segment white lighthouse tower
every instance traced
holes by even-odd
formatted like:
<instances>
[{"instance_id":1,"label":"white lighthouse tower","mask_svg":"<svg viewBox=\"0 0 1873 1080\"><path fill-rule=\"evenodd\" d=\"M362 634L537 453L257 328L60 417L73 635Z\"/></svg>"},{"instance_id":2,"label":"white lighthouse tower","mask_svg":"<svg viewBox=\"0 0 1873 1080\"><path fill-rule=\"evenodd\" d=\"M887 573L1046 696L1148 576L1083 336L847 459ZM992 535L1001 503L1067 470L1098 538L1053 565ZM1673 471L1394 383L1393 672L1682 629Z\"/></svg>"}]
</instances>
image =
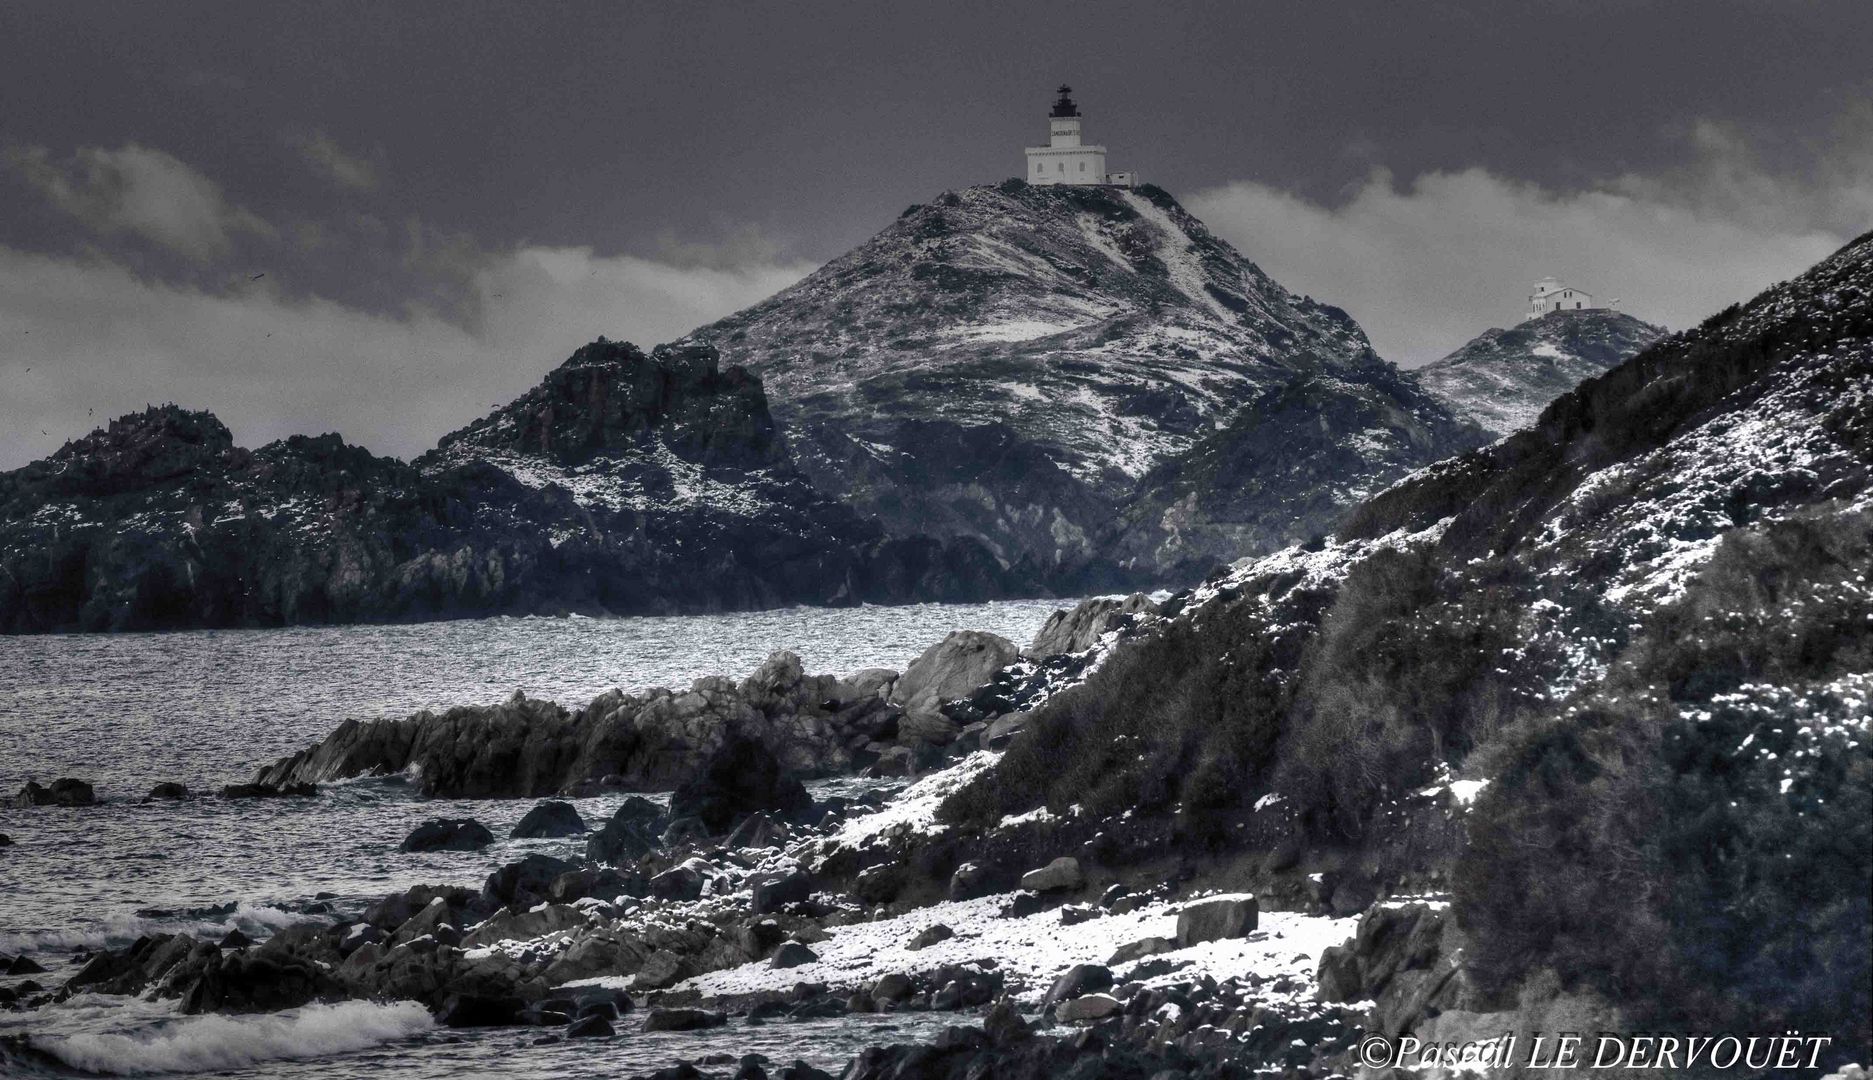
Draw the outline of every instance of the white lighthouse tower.
<instances>
[{"instance_id":1,"label":"white lighthouse tower","mask_svg":"<svg viewBox=\"0 0 1873 1080\"><path fill-rule=\"evenodd\" d=\"M1029 183L1037 185L1115 185L1129 187L1135 185L1132 173L1107 174L1106 169L1106 146L1089 145L1082 142L1081 115L1076 104L1070 97L1071 87L1062 84L1049 116L1050 142L1047 146L1026 148L1027 167L1025 177Z\"/></svg>"}]
</instances>

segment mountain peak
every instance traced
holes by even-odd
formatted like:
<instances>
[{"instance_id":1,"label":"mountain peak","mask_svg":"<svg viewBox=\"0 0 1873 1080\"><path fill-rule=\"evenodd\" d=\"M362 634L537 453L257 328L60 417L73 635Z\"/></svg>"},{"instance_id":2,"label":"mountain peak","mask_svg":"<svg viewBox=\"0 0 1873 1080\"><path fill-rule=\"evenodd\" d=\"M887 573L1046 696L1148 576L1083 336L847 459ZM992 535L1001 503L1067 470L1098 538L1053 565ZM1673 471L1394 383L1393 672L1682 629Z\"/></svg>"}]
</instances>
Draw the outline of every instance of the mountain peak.
<instances>
[{"instance_id":1,"label":"mountain peak","mask_svg":"<svg viewBox=\"0 0 1873 1080\"><path fill-rule=\"evenodd\" d=\"M850 502L898 535L930 531L981 538L1005 561L1059 569L1098 556L1096 535L1149 472L1219 431L1255 394L1305 376L1325 374L1363 383L1388 368L1347 313L1286 290L1157 187L1038 186L1011 180L949 192L907 209L877 235L772 298L691 334L685 342L709 344L759 376L808 476L822 491Z\"/></svg>"},{"instance_id":2,"label":"mountain peak","mask_svg":"<svg viewBox=\"0 0 1873 1080\"><path fill-rule=\"evenodd\" d=\"M1615 309L1554 310L1506 328L1490 329L1443 358L1414 372L1427 390L1459 415L1471 420L1497 437L1530 425L1550 402L1585 380L1609 370L1665 336L1667 331Z\"/></svg>"}]
</instances>

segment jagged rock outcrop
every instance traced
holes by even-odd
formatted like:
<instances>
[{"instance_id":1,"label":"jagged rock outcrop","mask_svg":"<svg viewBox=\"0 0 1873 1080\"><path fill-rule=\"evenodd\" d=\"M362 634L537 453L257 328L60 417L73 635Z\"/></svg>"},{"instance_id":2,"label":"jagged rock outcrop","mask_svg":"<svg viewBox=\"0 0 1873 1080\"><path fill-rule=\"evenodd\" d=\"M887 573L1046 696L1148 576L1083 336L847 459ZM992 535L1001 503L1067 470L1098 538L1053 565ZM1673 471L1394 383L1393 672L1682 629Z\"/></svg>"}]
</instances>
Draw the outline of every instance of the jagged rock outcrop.
<instances>
[{"instance_id":1,"label":"jagged rock outcrop","mask_svg":"<svg viewBox=\"0 0 1873 1080\"><path fill-rule=\"evenodd\" d=\"M1022 587L979 544L890 536L846 507L816 494L792 467L757 380L737 368L722 369L707 347L661 348L651 353L603 339L578 351L524 397L452 435L414 465L376 456L335 436L294 437L247 451L212 414L165 406L126 416L26 467L0 475L0 631L107 630L412 620L506 613L647 613L989 597Z\"/></svg>"},{"instance_id":2,"label":"jagged rock outcrop","mask_svg":"<svg viewBox=\"0 0 1873 1080\"><path fill-rule=\"evenodd\" d=\"M770 299L691 334L762 377L803 469L816 486L881 521L893 533L979 538L1006 565L1033 571L1060 589L1083 591L1194 574L1322 528L1360 494L1476 440L1440 405L1376 355L1346 312L1287 291L1157 188L1035 187L1013 180L954 192L910 209L876 237ZM1206 502L1197 471L1150 481L1150 474L1203 447L1216 481L1279 475L1243 497ZM1113 521L1143 490L1152 492L1113 537ZM1302 456L1331 448L1340 450L1311 468ZM1225 425L1234 447L1215 446Z\"/></svg>"},{"instance_id":3,"label":"jagged rock outcrop","mask_svg":"<svg viewBox=\"0 0 1873 1080\"><path fill-rule=\"evenodd\" d=\"M1097 644L1102 635L1122 625L1135 613L1156 610L1157 604L1141 592L1124 597L1097 597L1083 601L1070 610L1058 610L1046 621L1027 650L1029 656L1038 659L1081 652Z\"/></svg>"},{"instance_id":4,"label":"jagged rock outcrop","mask_svg":"<svg viewBox=\"0 0 1873 1080\"><path fill-rule=\"evenodd\" d=\"M457 707L438 714L425 711L401 720L347 721L320 743L259 771L256 782L279 784L401 772L414 766L426 794L465 797L542 796L570 791L588 781L603 781L627 790L668 791L702 773L716 752L737 739L758 743L791 773L811 777L850 770L863 762L867 744L893 737L901 711L880 697L875 683L805 675L796 654L780 651L740 683L722 676L697 680L687 691L654 690L638 696L609 690L578 711L518 694L502 705Z\"/></svg>"},{"instance_id":5,"label":"jagged rock outcrop","mask_svg":"<svg viewBox=\"0 0 1873 1080\"><path fill-rule=\"evenodd\" d=\"M953 738L957 725L942 713L941 706L948 701L964 698L994 677L996 673L1017 659L1020 650L1011 642L994 634L978 631L956 631L923 652L895 682L890 699L904 710L899 732L907 739L943 744Z\"/></svg>"},{"instance_id":6,"label":"jagged rock outcrop","mask_svg":"<svg viewBox=\"0 0 1873 1080\"><path fill-rule=\"evenodd\" d=\"M1529 426L1551 402L1586 380L1612 369L1668 334L1667 330L1612 309L1556 310L1505 329L1490 329L1447 356L1412 372L1427 392L1445 404L1452 412L1498 437Z\"/></svg>"}]
</instances>

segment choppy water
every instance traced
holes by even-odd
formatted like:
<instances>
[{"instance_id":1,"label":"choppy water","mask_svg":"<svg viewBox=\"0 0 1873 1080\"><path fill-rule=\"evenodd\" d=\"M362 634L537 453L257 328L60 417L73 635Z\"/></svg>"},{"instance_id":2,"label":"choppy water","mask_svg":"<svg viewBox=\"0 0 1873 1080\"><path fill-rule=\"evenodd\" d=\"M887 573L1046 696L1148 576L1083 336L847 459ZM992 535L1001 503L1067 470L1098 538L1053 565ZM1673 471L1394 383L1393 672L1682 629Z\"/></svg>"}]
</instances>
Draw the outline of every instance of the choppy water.
<instances>
[{"instance_id":1,"label":"choppy water","mask_svg":"<svg viewBox=\"0 0 1873 1080\"><path fill-rule=\"evenodd\" d=\"M574 707L611 687L679 686L706 674L744 675L779 647L797 651L809 672L846 673L873 666L899 668L956 628L990 630L1025 644L1061 601L1018 601L987 604L787 610L729 615L635 619L498 619L399 626L125 635L0 638L0 795L11 795L27 780L74 776L93 782L103 805L85 809L0 809L0 831L15 842L0 852L0 954L29 953L62 978L61 963L79 946L125 943L148 931L265 931L317 912L355 910L370 900L420 882L478 885L491 869L530 850L565 855L582 847L580 840L500 841L483 852L406 854L396 848L414 825L431 816L474 816L503 838L531 801L425 800L395 779L334 784L315 799L139 801L154 783L174 780L206 793L321 738L344 719L404 715L422 708L499 701L518 689ZM390 1060L433 1066L433 1074L610 1075L669 1064L673 1058L646 1037L631 1037L630 1061L607 1049L598 1067L584 1047L535 1047L514 1032L461 1038L404 1016L308 1014L269 1024L253 1018L203 1026L158 1007L82 1000L47 1014L0 1014L0 1035L24 1031L82 1041L60 1044L71 1054L123 1062L168 1061L176 1071L237 1070L226 1075L339 1076ZM843 1061L855 1047L911 1036L859 1034L868 1022L834 1023L810 1035L802 1024L673 1037L689 1056L751 1047L779 1060ZM575 801L587 821L607 816L621 795ZM381 1030L370 1049L345 1048L345 1035Z\"/></svg>"}]
</instances>

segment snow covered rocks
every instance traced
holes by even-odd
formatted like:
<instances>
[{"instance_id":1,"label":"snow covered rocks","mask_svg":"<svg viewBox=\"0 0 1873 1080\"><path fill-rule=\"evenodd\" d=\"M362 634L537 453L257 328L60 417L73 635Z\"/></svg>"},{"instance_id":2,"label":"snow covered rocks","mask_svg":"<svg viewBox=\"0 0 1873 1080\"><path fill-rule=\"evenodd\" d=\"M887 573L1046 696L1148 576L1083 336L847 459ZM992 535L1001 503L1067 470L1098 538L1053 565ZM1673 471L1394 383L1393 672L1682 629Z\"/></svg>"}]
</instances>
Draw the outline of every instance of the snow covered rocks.
<instances>
[{"instance_id":1,"label":"snow covered rocks","mask_svg":"<svg viewBox=\"0 0 1873 1080\"><path fill-rule=\"evenodd\" d=\"M1555 311L1524 321L1509 329L1490 329L1445 357L1413 372L1429 393L1444 402L1453 412L1499 437L1532 424L1548 404L1589 378L1610 370L1667 335L1667 330L1609 308Z\"/></svg>"}]
</instances>

